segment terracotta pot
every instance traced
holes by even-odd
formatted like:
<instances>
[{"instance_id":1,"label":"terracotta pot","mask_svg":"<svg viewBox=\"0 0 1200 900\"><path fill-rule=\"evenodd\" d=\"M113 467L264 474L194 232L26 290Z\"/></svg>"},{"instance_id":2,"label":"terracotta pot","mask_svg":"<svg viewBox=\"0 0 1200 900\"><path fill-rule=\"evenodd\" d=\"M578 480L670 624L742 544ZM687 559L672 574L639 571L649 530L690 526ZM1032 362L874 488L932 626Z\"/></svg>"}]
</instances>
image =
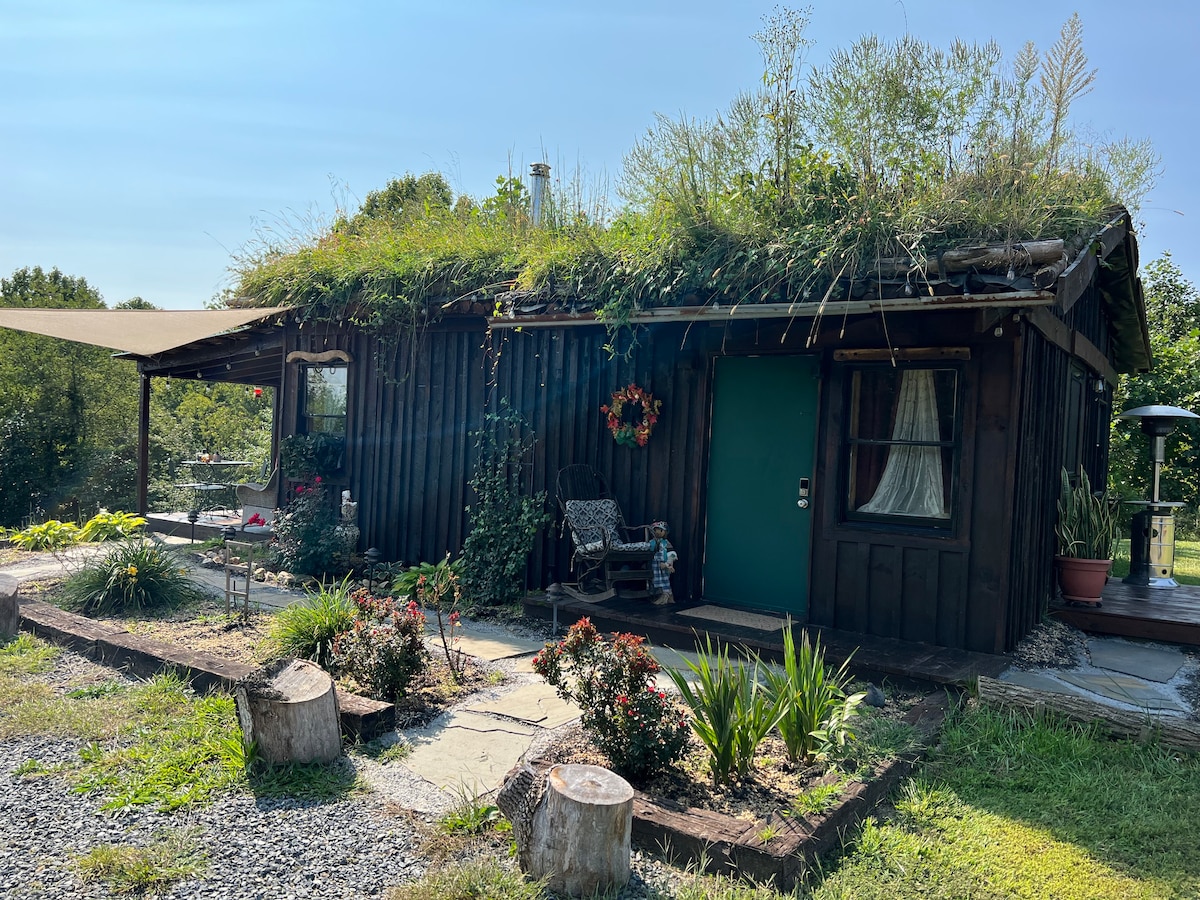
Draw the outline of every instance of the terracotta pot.
<instances>
[{"instance_id":1,"label":"terracotta pot","mask_svg":"<svg viewBox=\"0 0 1200 900\"><path fill-rule=\"evenodd\" d=\"M1112 559L1096 560L1056 556L1055 560L1060 588L1063 599L1070 602L1100 606L1102 593L1112 563Z\"/></svg>"}]
</instances>

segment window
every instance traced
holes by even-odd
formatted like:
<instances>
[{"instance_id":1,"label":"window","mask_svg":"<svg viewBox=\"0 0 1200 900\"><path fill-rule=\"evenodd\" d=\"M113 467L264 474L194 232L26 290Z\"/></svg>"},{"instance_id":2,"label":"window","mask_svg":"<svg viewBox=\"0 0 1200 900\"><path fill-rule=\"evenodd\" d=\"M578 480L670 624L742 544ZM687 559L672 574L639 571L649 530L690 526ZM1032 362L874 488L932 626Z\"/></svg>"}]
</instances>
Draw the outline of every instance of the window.
<instances>
[{"instance_id":1,"label":"window","mask_svg":"<svg viewBox=\"0 0 1200 900\"><path fill-rule=\"evenodd\" d=\"M853 370L850 377L847 429L848 456L847 518L861 520L902 518L910 524L950 528L959 423L958 371L951 368L897 368L881 366Z\"/></svg>"},{"instance_id":2,"label":"window","mask_svg":"<svg viewBox=\"0 0 1200 900\"><path fill-rule=\"evenodd\" d=\"M347 367L304 367L302 420L304 431L309 434L320 433L345 436L346 431L347 387Z\"/></svg>"}]
</instances>

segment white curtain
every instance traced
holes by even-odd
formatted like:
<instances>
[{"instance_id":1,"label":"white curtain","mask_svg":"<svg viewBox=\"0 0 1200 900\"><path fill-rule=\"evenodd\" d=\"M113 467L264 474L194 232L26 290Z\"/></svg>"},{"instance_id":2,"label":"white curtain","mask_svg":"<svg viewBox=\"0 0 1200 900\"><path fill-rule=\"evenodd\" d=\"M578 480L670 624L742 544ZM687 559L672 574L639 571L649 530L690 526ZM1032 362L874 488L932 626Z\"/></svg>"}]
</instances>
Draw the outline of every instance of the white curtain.
<instances>
[{"instance_id":1,"label":"white curtain","mask_svg":"<svg viewBox=\"0 0 1200 900\"><path fill-rule=\"evenodd\" d=\"M931 446L895 445L890 447L881 480L871 500L859 507L859 512L933 518L947 518L943 491L941 447ZM938 413L933 371L926 368L903 371L891 439L898 441L939 441Z\"/></svg>"}]
</instances>

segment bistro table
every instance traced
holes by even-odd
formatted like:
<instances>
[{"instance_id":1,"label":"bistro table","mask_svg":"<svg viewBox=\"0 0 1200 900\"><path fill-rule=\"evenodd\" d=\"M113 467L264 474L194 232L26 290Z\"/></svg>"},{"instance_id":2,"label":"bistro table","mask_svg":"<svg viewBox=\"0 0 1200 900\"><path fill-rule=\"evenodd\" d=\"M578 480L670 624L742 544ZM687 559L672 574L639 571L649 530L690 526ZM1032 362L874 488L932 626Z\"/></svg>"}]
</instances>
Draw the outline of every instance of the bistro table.
<instances>
[{"instance_id":1,"label":"bistro table","mask_svg":"<svg viewBox=\"0 0 1200 900\"><path fill-rule=\"evenodd\" d=\"M238 469L251 467L253 463L243 460L207 459L189 459L182 462L191 469L193 480L177 486L192 492L192 510L199 512L220 509L236 509L236 498L234 491L236 484L235 477Z\"/></svg>"}]
</instances>

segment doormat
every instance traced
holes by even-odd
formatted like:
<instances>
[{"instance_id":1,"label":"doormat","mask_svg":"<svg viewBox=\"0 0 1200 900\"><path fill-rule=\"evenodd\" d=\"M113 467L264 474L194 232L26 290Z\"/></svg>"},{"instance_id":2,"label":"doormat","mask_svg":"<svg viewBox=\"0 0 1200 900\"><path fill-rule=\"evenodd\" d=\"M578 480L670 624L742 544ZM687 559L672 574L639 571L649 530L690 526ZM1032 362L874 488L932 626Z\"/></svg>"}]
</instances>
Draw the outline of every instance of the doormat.
<instances>
[{"instance_id":1,"label":"doormat","mask_svg":"<svg viewBox=\"0 0 1200 900\"><path fill-rule=\"evenodd\" d=\"M774 631L782 629L786 620L772 616L752 613L738 609L708 605L680 611L676 615L703 619L721 623L741 626L764 631Z\"/></svg>"}]
</instances>

